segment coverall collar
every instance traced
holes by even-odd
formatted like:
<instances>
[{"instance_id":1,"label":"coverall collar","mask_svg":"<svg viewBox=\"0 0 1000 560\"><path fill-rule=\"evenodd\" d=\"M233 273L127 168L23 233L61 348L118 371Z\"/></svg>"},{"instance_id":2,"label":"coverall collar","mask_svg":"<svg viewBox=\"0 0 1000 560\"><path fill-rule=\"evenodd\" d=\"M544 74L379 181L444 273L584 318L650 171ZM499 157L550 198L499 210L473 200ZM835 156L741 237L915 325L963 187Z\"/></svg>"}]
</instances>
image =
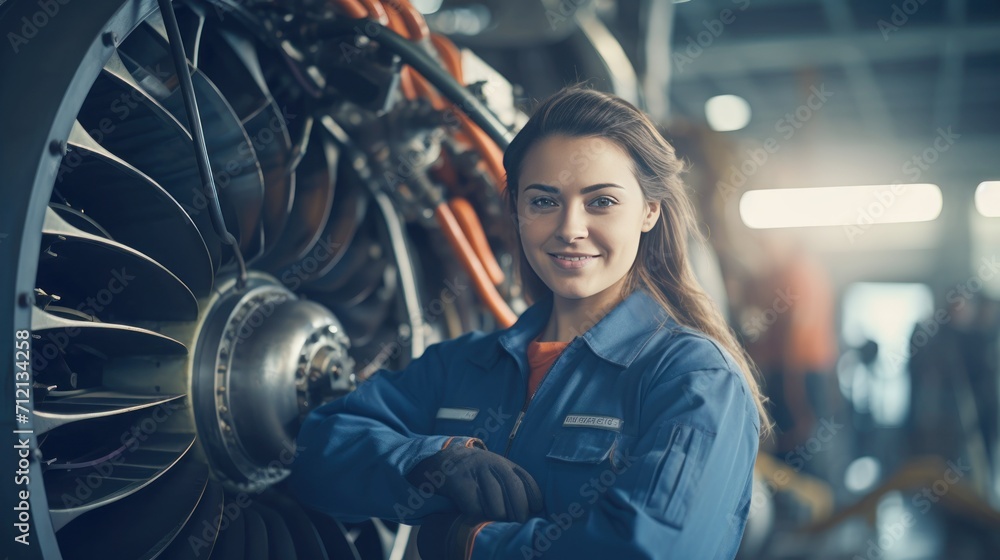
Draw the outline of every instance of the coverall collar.
<instances>
[{"instance_id":1,"label":"coverall collar","mask_svg":"<svg viewBox=\"0 0 1000 560\"><path fill-rule=\"evenodd\" d=\"M645 288L640 287L627 297L581 336L594 354L603 359L622 367L628 367L662 323L666 327L676 326L675 322ZM549 319L554 296L550 293L524 311L515 323L500 335L498 339L501 346L519 362L530 341L540 334ZM490 359L495 356L483 356Z\"/></svg>"}]
</instances>

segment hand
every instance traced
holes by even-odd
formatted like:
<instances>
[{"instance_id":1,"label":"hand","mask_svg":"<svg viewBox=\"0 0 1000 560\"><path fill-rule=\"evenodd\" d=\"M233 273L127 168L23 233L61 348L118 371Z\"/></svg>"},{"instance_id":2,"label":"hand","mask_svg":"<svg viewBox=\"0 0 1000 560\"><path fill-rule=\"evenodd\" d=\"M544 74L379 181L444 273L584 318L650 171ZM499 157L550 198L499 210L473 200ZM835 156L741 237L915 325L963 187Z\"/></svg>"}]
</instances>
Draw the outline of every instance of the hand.
<instances>
[{"instance_id":1,"label":"hand","mask_svg":"<svg viewBox=\"0 0 1000 560\"><path fill-rule=\"evenodd\" d=\"M488 520L525 522L532 512L540 511L543 507L542 494L533 477L520 466L497 454L482 448L451 445L418 463L405 477L416 488L429 483L435 488L435 492L450 499L462 514Z\"/></svg>"},{"instance_id":2,"label":"hand","mask_svg":"<svg viewBox=\"0 0 1000 560\"><path fill-rule=\"evenodd\" d=\"M469 542L475 528L482 520L463 515L453 514L434 514L427 517L420 525L417 536L417 549L422 560L464 560Z\"/></svg>"}]
</instances>

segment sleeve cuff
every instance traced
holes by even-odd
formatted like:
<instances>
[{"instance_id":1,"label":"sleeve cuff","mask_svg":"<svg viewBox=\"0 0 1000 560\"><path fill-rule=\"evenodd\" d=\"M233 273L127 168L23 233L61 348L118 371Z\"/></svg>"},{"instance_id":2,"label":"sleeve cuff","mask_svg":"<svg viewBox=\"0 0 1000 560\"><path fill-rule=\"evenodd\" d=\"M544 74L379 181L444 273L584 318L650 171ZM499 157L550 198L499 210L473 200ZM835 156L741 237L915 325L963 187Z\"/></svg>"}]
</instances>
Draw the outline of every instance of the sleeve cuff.
<instances>
[{"instance_id":1,"label":"sleeve cuff","mask_svg":"<svg viewBox=\"0 0 1000 560\"><path fill-rule=\"evenodd\" d=\"M440 449L442 450L452 445L460 445L469 448L477 448L485 450L487 449L483 441L478 438L458 436L451 436L446 439Z\"/></svg>"},{"instance_id":2,"label":"sleeve cuff","mask_svg":"<svg viewBox=\"0 0 1000 560\"><path fill-rule=\"evenodd\" d=\"M487 449L483 441L475 437L434 435L415 438L401 446L392 453L393 462L399 475L404 477L421 461L450 446L460 445L465 447Z\"/></svg>"},{"instance_id":3,"label":"sleeve cuff","mask_svg":"<svg viewBox=\"0 0 1000 560\"><path fill-rule=\"evenodd\" d=\"M492 560L495 552L508 533L518 530L523 524L511 522L501 522L487 521L477 525L473 530L466 551L465 560Z\"/></svg>"},{"instance_id":4,"label":"sleeve cuff","mask_svg":"<svg viewBox=\"0 0 1000 560\"><path fill-rule=\"evenodd\" d=\"M452 436L435 435L433 436L421 436L412 439L392 452L392 462L396 467L398 473L402 478L419 463L443 449L450 440L457 439ZM455 445L452 441L449 445Z\"/></svg>"}]
</instances>

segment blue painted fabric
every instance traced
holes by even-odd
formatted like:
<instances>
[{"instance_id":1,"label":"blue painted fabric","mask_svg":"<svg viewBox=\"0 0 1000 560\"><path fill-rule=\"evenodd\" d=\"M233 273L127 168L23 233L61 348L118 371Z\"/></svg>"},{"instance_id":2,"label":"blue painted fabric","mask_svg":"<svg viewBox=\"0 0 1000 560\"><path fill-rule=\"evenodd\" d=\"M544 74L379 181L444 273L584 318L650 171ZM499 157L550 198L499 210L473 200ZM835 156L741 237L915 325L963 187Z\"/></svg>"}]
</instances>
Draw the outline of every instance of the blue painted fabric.
<instances>
[{"instance_id":1,"label":"blue painted fabric","mask_svg":"<svg viewBox=\"0 0 1000 560\"><path fill-rule=\"evenodd\" d=\"M696 330L678 325L642 288L626 298L601 320L571 341L544 378L528 406L524 408L529 372L526 347L546 325L553 304L551 295L529 307L510 328L490 333L475 331L433 345L401 371L381 369L353 393L311 411L301 429L289 486L303 503L343 520L354 521L375 517L416 525L430 513L455 511L448 500L432 494L435 479L415 488L402 477L416 464L445 446L480 438L491 451L505 455L531 473L544 493L545 509L526 523L494 522L484 525L475 538L470 560L527 559L531 558L730 559L736 555L750 506L752 472L758 448L759 417L747 383L731 356L715 341ZM510 436L524 407L515 436Z\"/></svg>"}]
</instances>

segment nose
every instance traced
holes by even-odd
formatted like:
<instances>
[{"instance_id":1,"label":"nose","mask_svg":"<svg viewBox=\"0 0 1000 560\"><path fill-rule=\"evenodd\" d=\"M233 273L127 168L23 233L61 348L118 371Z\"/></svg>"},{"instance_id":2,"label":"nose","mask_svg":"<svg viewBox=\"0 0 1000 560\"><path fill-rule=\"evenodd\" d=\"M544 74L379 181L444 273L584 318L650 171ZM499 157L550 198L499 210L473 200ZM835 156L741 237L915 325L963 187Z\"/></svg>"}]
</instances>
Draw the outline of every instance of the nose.
<instances>
[{"instance_id":1,"label":"nose","mask_svg":"<svg viewBox=\"0 0 1000 560\"><path fill-rule=\"evenodd\" d=\"M575 209L570 206L563 213L561 221L555 233L556 238L565 243L570 244L577 240L586 238L588 234L588 229L586 211L581 209Z\"/></svg>"}]
</instances>

